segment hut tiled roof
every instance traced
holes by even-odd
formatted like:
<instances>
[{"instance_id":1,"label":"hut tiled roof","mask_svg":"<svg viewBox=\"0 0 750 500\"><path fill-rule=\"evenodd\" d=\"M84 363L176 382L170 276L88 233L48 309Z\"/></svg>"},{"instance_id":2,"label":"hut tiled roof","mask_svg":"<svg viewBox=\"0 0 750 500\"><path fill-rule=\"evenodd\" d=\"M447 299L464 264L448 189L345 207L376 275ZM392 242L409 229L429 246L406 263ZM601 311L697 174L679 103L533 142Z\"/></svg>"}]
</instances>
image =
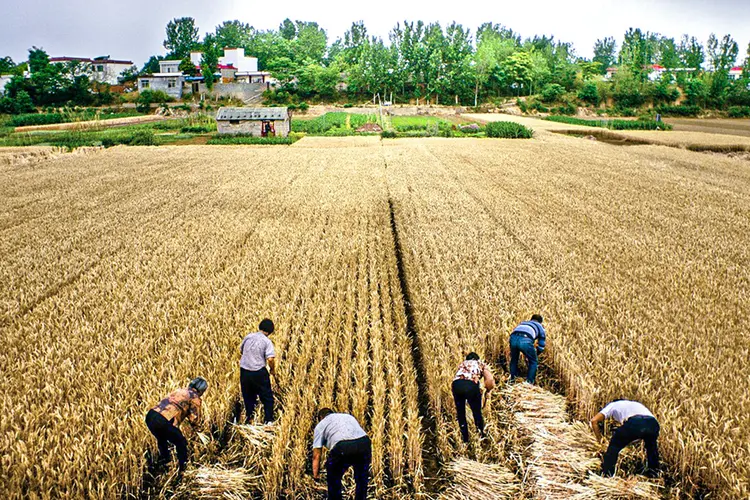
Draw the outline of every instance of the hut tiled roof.
<instances>
[{"instance_id":1,"label":"hut tiled roof","mask_svg":"<svg viewBox=\"0 0 750 500\"><path fill-rule=\"evenodd\" d=\"M218 110L216 117L216 121L237 120L284 120L288 118L288 112L286 107L223 107Z\"/></svg>"}]
</instances>

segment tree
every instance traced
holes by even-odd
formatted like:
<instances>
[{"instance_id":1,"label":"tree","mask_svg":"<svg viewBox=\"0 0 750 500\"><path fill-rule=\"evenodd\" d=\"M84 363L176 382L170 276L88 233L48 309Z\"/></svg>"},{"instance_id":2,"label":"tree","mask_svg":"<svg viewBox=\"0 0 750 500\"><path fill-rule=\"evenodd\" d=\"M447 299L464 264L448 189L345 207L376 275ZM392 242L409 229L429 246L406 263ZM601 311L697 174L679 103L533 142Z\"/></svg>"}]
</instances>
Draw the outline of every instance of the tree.
<instances>
[{"instance_id":1,"label":"tree","mask_svg":"<svg viewBox=\"0 0 750 500\"><path fill-rule=\"evenodd\" d=\"M669 69L679 68L681 62L679 57L678 48L673 38L662 37L659 43L659 58L658 63L662 66Z\"/></svg>"},{"instance_id":2,"label":"tree","mask_svg":"<svg viewBox=\"0 0 750 500\"><path fill-rule=\"evenodd\" d=\"M612 37L606 37L603 39L597 39L594 46L594 56L592 61L600 64L600 74L605 74L607 69L615 63L616 59L616 40Z\"/></svg>"},{"instance_id":3,"label":"tree","mask_svg":"<svg viewBox=\"0 0 750 500\"><path fill-rule=\"evenodd\" d=\"M9 55L5 57L0 59L0 75L10 74L15 71L16 65L13 60Z\"/></svg>"},{"instance_id":4,"label":"tree","mask_svg":"<svg viewBox=\"0 0 750 500\"><path fill-rule=\"evenodd\" d=\"M686 33L682 38L677 48L678 57L684 68L694 68L694 74L700 72L705 59L705 55L703 45L694 37L689 37Z\"/></svg>"},{"instance_id":5,"label":"tree","mask_svg":"<svg viewBox=\"0 0 750 500\"><path fill-rule=\"evenodd\" d=\"M650 72L649 66L653 64L654 54L657 43L656 35L646 32L645 34L639 29L630 28L625 34L624 39L619 56L619 63L628 67L633 76L640 81L646 81Z\"/></svg>"},{"instance_id":6,"label":"tree","mask_svg":"<svg viewBox=\"0 0 750 500\"><path fill-rule=\"evenodd\" d=\"M237 19L232 21L225 21L220 25L216 27L215 32L216 42L219 48L243 48L247 49L250 44L254 32L254 28L248 24L242 22Z\"/></svg>"},{"instance_id":7,"label":"tree","mask_svg":"<svg viewBox=\"0 0 750 500\"><path fill-rule=\"evenodd\" d=\"M35 73L41 71L49 66L49 58L47 54L43 49L33 46L32 49L29 49L29 56L28 60L29 70L31 73Z\"/></svg>"},{"instance_id":8,"label":"tree","mask_svg":"<svg viewBox=\"0 0 750 500\"><path fill-rule=\"evenodd\" d=\"M520 51L514 53L501 64L501 68L507 77L512 87L518 89L519 96L525 83L530 83L532 68L532 59L529 53Z\"/></svg>"},{"instance_id":9,"label":"tree","mask_svg":"<svg viewBox=\"0 0 750 500\"><path fill-rule=\"evenodd\" d=\"M193 63L189 57L182 60L178 68L183 74L193 77L198 75L199 71Z\"/></svg>"},{"instance_id":10,"label":"tree","mask_svg":"<svg viewBox=\"0 0 750 500\"><path fill-rule=\"evenodd\" d=\"M296 37L297 33L297 25L288 18L286 18L280 25L278 30L280 35L285 39L291 41Z\"/></svg>"},{"instance_id":11,"label":"tree","mask_svg":"<svg viewBox=\"0 0 750 500\"><path fill-rule=\"evenodd\" d=\"M158 73L160 70L160 66L159 62L165 59L163 56L157 55L159 56L151 56L147 62L144 65L140 72L142 74L149 74Z\"/></svg>"},{"instance_id":12,"label":"tree","mask_svg":"<svg viewBox=\"0 0 750 500\"><path fill-rule=\"evenodd\" d=\"M139 74L137 67L134 65L129 68L123 71L118 78L118 82L123 85L136 82Z\"/></svg>"},{"instance_id":13,"label":"tree","mask_svg":"<svg viewBox=\"0 0 750 500\"><path fill-rule=\"evenodd\" d=\"M195 49L199 44L198 28L195 24L195 20L191 17L185 17L181 18L176 18L168 22L166 29L166 38L162 44L169 52L169 57L173 57L177 59L182 59L189 56L191 51Z\"/></svg>"},{"instance_id":14,"label":"tree","mask_svg":"<svg viewBox=\"0 0 750 500\"><path fill-rule=\"evenodd\" d=\"M214 72L217 71L220 54L220 50L217 44L215 35L206 33L203 41L201 65L201 73L204 78L204 82L208 90L212 90L215 80Z\"/></svg>"},{"instance_id":15,"label":"tree","mask_svg":"<svg viewBox=\"0 0 750 500\"><path fill-rule=\"evenodd\" d=\"M738 45L729 34L725 35L720 42L713 33L709 37L706 47L710 65L713 70L710 86L709 94L713 104L720 107L723 106L730 83L729 76L729 72L736 60L738 53Z\"/></svg>"}]
</instances>

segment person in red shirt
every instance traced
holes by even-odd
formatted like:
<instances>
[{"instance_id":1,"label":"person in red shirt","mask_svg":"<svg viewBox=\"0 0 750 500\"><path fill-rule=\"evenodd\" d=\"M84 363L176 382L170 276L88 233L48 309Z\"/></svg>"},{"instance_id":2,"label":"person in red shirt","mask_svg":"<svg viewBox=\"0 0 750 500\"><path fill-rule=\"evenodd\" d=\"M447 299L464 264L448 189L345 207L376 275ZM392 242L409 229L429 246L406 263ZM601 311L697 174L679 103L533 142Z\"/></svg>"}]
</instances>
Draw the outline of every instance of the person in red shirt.
<instances>
[{"instance_id":1,"label":"person in red shirt","mask_svg":"<svg viewBox=\"0 0 750 500\"><path fill-rule=\"evenodd\" d=\"M201 377L192 380L186 388L179 389L171 393L148 412L145 419L147 427L157 440L159 451L159 457L157 461L157 468L166 467L171 460L170 443L176 448L180 472L185 469L188 458L187 440L179 429L181 422L186 418L193 426L201 423L201 398L208 386L207 381Z\"/></svg>"},{"instance_id":2,"label":"person in red shirt","mask_svg":"<svg viewBox=\"0 0 750 500\"><path fill-rule=\"evenodd\" d=\"M481 361L478 353L470 352L459 366L455 377L452 383L452 392L455 402L458 420L463 442L469 442L468 425L466 415L466 403L468 402L473 414L475 424L482 437L484 437L484 420L482 414L482 398L479 380L484 380L484 385L486 390L485 403L491 390L495 387L495 380L487 365Z\"/></svg>"}]
</instances>

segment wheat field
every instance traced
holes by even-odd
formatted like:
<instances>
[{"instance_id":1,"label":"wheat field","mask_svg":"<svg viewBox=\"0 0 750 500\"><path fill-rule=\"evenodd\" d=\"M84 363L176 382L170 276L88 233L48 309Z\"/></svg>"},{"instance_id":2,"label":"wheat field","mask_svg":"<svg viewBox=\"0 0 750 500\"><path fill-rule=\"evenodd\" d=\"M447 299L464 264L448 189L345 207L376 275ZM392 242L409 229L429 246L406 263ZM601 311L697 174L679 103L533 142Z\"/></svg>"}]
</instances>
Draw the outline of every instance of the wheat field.
<instances>
[{"instance_id":1,"label":"wheat field","mask_svg":"<svg viewBox=\"0 0 750 500\"><path fill-rule=\"evenodd\" d=\"M4 368L0 400L0 489L11 498L138 497L148 452L156 448L142 417L163 395L199 374L210 381L205 400L208 432L220 433L232 416L239 395L238 344L263 316L274 318L279 366L279 423L262 468L264 497L303 497L308 494L309 452L315 410L324 405L355 414L373 439L373 492L379 499L431 493L430 481L462 454L449 385L458 362L471 349L495 363L502 359L511 326L535 311L544 314L550 341L544 361L560 375L582 419L616 396L639 399L652 409L662 424L661 444L666 464L685 492L706 487L721 499L749 496L750 348L747 319L750 308L750 170L746 161L657 146L618 147L543 133L532 141L422 139L385 141L369 138L303 140L290 147L207 147L117 148L73 154L13 151L0 164L0 362ZM498 398L487 413L492 445L471 449L479 461L493 463L507 459L503 400ZM195 460L211 464L222 451L204 449L192 438Z\"/></svg>"}]
</instances>

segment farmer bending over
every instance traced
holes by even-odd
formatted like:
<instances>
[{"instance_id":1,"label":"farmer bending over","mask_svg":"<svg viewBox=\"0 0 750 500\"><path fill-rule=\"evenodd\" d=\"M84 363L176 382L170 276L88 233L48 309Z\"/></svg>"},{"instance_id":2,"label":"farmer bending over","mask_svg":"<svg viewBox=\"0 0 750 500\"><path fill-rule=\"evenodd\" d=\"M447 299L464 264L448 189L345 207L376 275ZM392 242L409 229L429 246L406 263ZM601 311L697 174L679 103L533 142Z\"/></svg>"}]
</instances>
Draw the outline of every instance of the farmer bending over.
<instances>
[{"instance_id":1,"label":"farmer bending over","mask_svg":"<svg viewBox=\"0 0 750 500\"><path fill-rule=\"evenodd\" d=\"M543 317L538 314L534 314L529 321L525 321L519 324L513 331L510 336L510 382L513 383L518 376L518 362L520 353L523 353L528 363L528 372L526 381L531 384L535 383L536 376L538 365L538 360L537 355L542 353L545 349L546 335L546 331L542 325Z\"/></svg>"},{"instance_id":2,"label":"farmer bending over","mask_svg":"<svg viewBox=\"0 0 750 500\"><path fill-rule=\"evenodd\" d=\"M353 467L354 477L356 485L355 500L366 500L372 454L370 439L354 417L344 413L334 413L330 408L323 408L318 413L319 422L314 430L312 466L314 480L319 478L321 453L324 446L329 451L326 463L328 494L328 500L337 500L342 499L342 478L348 467Z\"/></svg>"},{"instance_id":3,"label":"farmer bending over","mask_svg":"<svg viewBox=\"0 0 750 500\"><path fill-rule=\"evenodd\" d=\"M273 344L268 337L274 332L274 323L269 319L263 319L260 323L258 332L248 334L243 340L240 346L241 359L240 364L240 378L241 390L246 412L246 423L250 423L259 397L264 409L264 422L268 424L274 422L274 395L270 380L270 374L278 381L275 371L275 352ZM270 372L265 368L267 362Z\"/></svg>"},{"instance_id":4,"label":"farmer bending over","mask_svg":"<svg viewBox=\"0 0 750 500\"><path fill-rule=\"evenodd\" d=\"M648 467L647 475L652 478L658 474L659 466L659 457L657 441L660 430L659 422L645 406L638 402L620 399L613 402L604 407L591 421L591 425L597 440L602 441L602 435L599 427L607 418L611 418L622 425L614 431L602 463L602 476L613 476L620 451L632 442L643 440L646 448Z\"/></svg>"},{"instance_id":5,"label":"farmer bending over","mask_svg":"<svg viewBox=\"0 0 750 500\"><path fill-rule=\"evenodd\" d=\"M171 459L169 444L173 444L176 448L180 473L185 469L188 458L187 440L179 429L181 423L186 417L191 424L199 424L201 420L201 398L208 386L206 379L199 377L192 380L186 388L175 390L147 413L145 420L147 427L157 439L159 451L159 457L157 461L157 468L167 466Z\"/></svg>"},{"instance_id":6,"label":"farmer bending over","mask_svg":"<svg viewBox=\"0 0 750 500\"><path fill-rule=\"evenodd\" d=\"M478 353L470 352L459 366L452 384L452 392L455 402L458 420L463 442L469 442L468 425L466 415L466 403L468 403L472 411L475 424L482 437L484 437L484 420L482 414L482 396L479 382L483 379L486 392L484 402L486 404L489 394L495 385L494 377L485 363L481 362Z\"/></svg>"}]
</instances>

